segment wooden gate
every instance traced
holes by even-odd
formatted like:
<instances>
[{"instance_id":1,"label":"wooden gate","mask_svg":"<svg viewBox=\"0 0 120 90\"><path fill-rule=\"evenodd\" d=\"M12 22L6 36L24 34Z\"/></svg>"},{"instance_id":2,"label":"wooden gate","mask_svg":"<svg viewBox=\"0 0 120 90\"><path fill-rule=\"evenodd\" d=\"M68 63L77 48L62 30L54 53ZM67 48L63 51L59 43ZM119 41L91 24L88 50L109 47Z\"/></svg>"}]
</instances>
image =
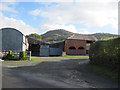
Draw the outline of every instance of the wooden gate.
<instances>
[{"instance_id":1,"label":"wooden gate","mask_svg":"<svg viewBox=\"0 0 120 90\"><path fill-rule=\"evenodd\" d=\"M49 45L40 45L40 56L49 56Z\"/></svg>"}]
</instances>

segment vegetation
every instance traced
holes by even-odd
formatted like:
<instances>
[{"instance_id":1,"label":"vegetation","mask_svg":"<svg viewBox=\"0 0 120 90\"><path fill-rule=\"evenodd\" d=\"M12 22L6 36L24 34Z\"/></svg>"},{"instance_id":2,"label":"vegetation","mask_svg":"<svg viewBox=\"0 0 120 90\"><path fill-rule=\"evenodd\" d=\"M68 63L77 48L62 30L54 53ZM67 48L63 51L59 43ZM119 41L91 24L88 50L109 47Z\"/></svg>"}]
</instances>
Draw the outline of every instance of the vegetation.
<instances>
[{"instance_id":1,"label":"vegetation","mask_svg":"<svg viewBox=\"0 0 120 90\"><path fill-rule=\"evenodd\" d=\"M6 61L8 60L11 61L9 60L13 61L12 60L16 61L21 60L29 60L29 56L26 56L25 51L22 51L18 53L20 54L16 54L14 51L14 53L10 50L7 55L4 55L2 59Z\"/></svg>"},{"instance_id":2,"label":"vegetation","mask_svg":"<svg viewBox=\"0 0 120 90\"><path fill-rule=\"evenodd\" d=\"M73 56L69 55L66 55L62 56L59 57L88 57L88 55L71 55Z\"/></svg>"},{"instance_id":3,"label":"vegetation","mask_svg":"<svg viewBox=\"0 0 120 90\"><path fill-rule=\"evenodd\" d=\"M31 61L43 60L40 58L40 57L31 57Z\"/></svg>"},{"instance_id":4,"label":"vegetation","mask_svg":"<svg viewBox=\"0 0 120 90\"><path fill-rule=\"evenodd\" d=\"M38 40L41 40L41 35L34 33L35 34L26 35L27 39L29 37L34 38Z\"/></svg>"},{"instance_id":5,"label":"vegetation","mask_svg":"<svg viewBox=\"0 0 120 90\"><path fill-rule=\"evenodd\" d=\"M100 39L104 39L117 37L117 35L108 33L96 33L91 35L95 36L98 40Z\"/></svg>"},{"instance_id":6,"label":"vegetation","mask_svg":"<svg viewBox=\"0 0 120 90\"><path fill-rule=\"evenodd\" d=\"M116 37L112 37L106 38L101 38L98 40L106 40L115 39L119 37L117 35Z\"/></svg>"},{"instance_id":7,"label":"vegetation","mask_svg":"<svg viewBox=\"0 0 120 90\"><path fill-rule=\"evenodd\" d=\"M30 57L26 57L25 51L21 51L19 54L19 59L22 60L28 60L29 58Z\"/></svg>"},{"instance_id":8,"label":"vegetation","mask_svg":"<svg viewBox=\"0 0 120 90\"><path fill-rule=\"evenodd\" d=\"M89 69L95 73L104 77L108 78L112 80L118 81L118 78L120 81L120 78L117 77L120 77L120 73L117 73L110 68L108 68L104 66L101 67L100 65L90 64L92 63L87 63L86 65L88 69Z\"/></svg>"},{"instance_id":9,"label":"vegetation","mask_svg":"<svg viewBox=\"0 0 120 90\"><path fill-rule=\"evenodd\" d=\"M45 33L41 35L35 33L33 34L28 35L25 37L30 37L40 40L50 43L52 43L65 40L69 37L74 34L75 34L77 33L70 32L63 29L55 29L57 30L52 30ZM95 36L98 40L100 40L110 38L118 37L117 36L117 35L106 33L96 33L91 35Z\"/></svg>"},{"instance_id":10,"label":"vegetation","mask_svg":"<svg viewBox=\"0 0 120 90\"><path fill-rule=\"evenodd\" d=\"M31 60L25 59L26 60L19 59L21 60L6 60L3 62L29 62L34 61L43 60L39 57L31 57ZM26 58L27 58L27 57L26 56Z\"/></svg>"},{"instance_id":11,"label":"vegetation","mask_svg":"<svg viewBox=\"0 0 120 90\"><path fill-rule=\"evenodd\" d=\"M42 36L42 40L48 42L53 43L54 42L61 41L66 39L70 36L74 34L74 33L67 31L63 29L56 29L58 30L49 31L42 35L40 36Z\"/></svg>"},{"instance_id":12,"label":"vegetation","mask_svg":"<svg viewBox=\"0 0 120 90\"><path fill-rule=\"evenodd\" d=\"M19 57L20 59L25 58L25 51L21 51L19 54Z\"/></svg>"},{"instance_id":13,"label":"vegetation","mask_svg":"<svg viewBox=\"0 0 120 90\"><path fill-rule=\"evenodd\" d=\"M90 63L97 65L101 65L101 67L104 66L110 68L114 71L118 72L119 68L120 53L120 38L116 38L116 39L105 40L101 40L96 42L91 45L89 52Z\"/></svg>"},{"instance_id":14,"label":"vegetation","mask_svg":"<svg viewBox=\"0 0 120 90\"><path fill-rule=\"evenodd\" d=\"M3 56L4 57L1 59L6 60L14 59L13 54L12 56L12 51L10 50L7 55Z\"/></svg>"}]
</instances>

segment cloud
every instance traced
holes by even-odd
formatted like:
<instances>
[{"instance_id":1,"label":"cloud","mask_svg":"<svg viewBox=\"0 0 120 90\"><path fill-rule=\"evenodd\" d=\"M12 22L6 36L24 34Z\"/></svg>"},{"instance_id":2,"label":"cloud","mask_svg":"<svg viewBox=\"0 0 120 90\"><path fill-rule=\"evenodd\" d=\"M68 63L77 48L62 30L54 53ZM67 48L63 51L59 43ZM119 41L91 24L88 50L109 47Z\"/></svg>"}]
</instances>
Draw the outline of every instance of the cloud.
<instances>
[{"instance_id":1,"label":"cloud","mask_svg":"<svg viewBox=\"0 0 120 90\"><path fill-rule=\"evenodd\" d=\"M77 33L84 34L92 34L85 28L80 28L79 32Z\"/></svg>"},{"instance_id":2,"label":"cloud","mask_svg":"<svg viewBox=\"0 0 120 90\"><path fill-rule=\"evenodd\" d=\"M0 2L0 11L5 11L14 13L18 13L17 12L14 8L15 7L10 7L13 6L18 3L13 2L16 0L10 0L12 1L6 0L3 1L3 0Z\"/></svg>"},{"instance_id":3,"label":"cloud","mask_svg":"<svg viewBox=\"0 0 120 90\"><path fill-rule=\"evenodd\" d=\"M119 0L114 0L114 1L112 0L108 1L108 0L105 2L101 2L103 1L99 2L94 0L91 0L94 2L85 2L82 0L77 3L62 3L55 5L54 5L50 7L46 7L45 10L39 11L39 10L35 13L40 12L40 14L36 14L34 15L39 15L45 18L49 18L44 22L51 24L63 24L63 25L71 23L69 24L84 24L88 26L99 27L103 27L107 25L111 25L113 28L117 29L118 24L117 22L118 18L117 14L118 16L117 1Z\"/></svg>"},{"instance_id":4,"label":"cloud","mask_svg":"<svg viewBox=\"0 0 120 90\"><path fill-rule=\"evenodd\" d=\"M1 19L0 24L0 28L4 28L9 27L14 28L20 31L24 34L27 35L28 34L37 32L37 29L34 28L28 25L23 21L21 20L17 20L13 18L4 17L1 12L0 15L0 21Z\"/></svg>"},{"instance_id":5,"label":"cloud","mask_svg":"<svg viewBox=\"0 0 120 90\"><path fill-rule=\"evenodd\" d=\"M50 30L60 29L64 29L71 32L77 33L77 30L74 25L66 25L52 24L43 24L39 29L40 32L44 33Z\"/></svg>"},{"instance_id":6,"label":"cloud","mask_svg":"<svg viewBox=\"0 0 120 90\"><path fill-rule=\"evenodd\" d=\"M40 15L40 12L42 12L38 9L35 10L28 13L31 13L29 14L36 16Z\"/></svg>"}]
</instances>

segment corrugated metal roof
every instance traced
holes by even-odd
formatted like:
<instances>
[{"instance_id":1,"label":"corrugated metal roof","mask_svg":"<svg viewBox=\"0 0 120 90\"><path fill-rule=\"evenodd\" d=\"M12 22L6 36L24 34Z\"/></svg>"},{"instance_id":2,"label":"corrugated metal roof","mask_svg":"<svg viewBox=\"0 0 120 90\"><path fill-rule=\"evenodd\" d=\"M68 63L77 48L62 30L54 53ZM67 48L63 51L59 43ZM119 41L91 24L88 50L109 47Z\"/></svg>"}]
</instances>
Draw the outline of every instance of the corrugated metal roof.
<instances>
[{"instance_id":1,"label":"corrugated metal roof","mask_svg":"<svg viewBox=\"0 0 120 90\"><path fill-rule=\"evenodd\" d=\"M83 40L92 41L96 41L97 39L97 38L91 35L83 34L73 34L73 35L67 38L68 39L74 39Z\"/></svg>"},{"instance_id":2,"label":"corrugated metal roof","mask_svg":"<svg viewBox=\"0 0 120 90\"><path fill-rule=\"evenodd\" d=\"M28 43L33 44L37 44L42 45L40 44L49 45L49 43L38 40L30 37L28 39Z\"/></svg>"}]
</instances>

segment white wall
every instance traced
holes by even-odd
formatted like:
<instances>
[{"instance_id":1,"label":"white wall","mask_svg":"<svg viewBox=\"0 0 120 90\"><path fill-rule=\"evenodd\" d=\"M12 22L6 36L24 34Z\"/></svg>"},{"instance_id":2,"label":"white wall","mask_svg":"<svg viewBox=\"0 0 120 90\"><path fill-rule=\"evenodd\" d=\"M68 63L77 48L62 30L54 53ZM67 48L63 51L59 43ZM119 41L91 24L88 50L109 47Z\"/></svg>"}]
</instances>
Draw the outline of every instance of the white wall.
<instances>
[{"instance_id":1,"label":"white wall","mask_svg":"<svg viewBox=\"0 0 120 90\"><path fill-rule=\"evenodd\" d=\"M28 42L27 37L26 39L24 35L23 37L23 42L22 51L26 51L24 50L28 49Z\"/></svg>"},{"instance_id":2,"label":"white wall","mask_svg":"<svg viewBox=\"0 0 120 90\"><path fill-rule=\"evenodd\" d=\"M2 30L0 28L0 50L2 50Z\"/></svg>"}]
</instances>

